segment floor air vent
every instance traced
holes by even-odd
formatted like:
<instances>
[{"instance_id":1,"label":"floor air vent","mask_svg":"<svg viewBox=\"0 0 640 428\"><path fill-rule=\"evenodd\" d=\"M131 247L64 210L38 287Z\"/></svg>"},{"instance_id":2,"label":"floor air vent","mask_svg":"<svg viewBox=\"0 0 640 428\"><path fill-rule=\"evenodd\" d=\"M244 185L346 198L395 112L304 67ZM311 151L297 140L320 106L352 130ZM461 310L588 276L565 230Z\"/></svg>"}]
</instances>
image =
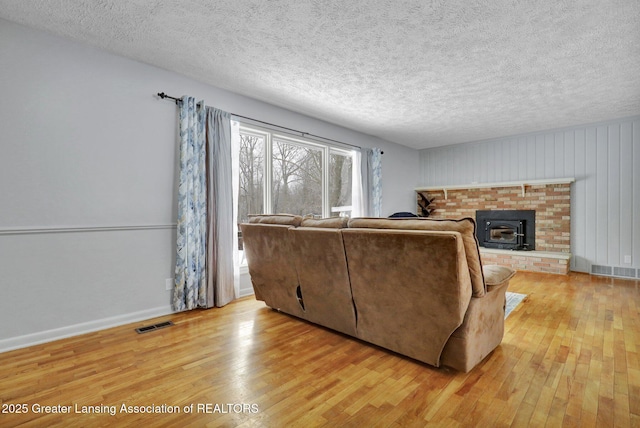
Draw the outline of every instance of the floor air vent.
<instances>
[{"instance_id":1,"label":"floor air vent","mask_svg":"<svg viewBox=\"0 0 640 428\"><path fill-rule=\"evenodd\" d=\"M141 334L153 331L167 327L174 325L172 321L165 321L167 322L163 322L151 325L138 328L135 329L137 333Z\"/></svg>"},{"instance_id":2,"label":"floor air vent","mask_svg":"<svg viewBox=\"0 0 640 428\"><path fill-rule=\"evenodd\" d=\"M611 276L625 278L636 278L636 274L639 279L640 277L640 269L621 267L616 267L600 265L591 265L591 273L597 275Z\"/></svg>"},{"instance_id":3,"label":"floor air vent","mask_svg":"<svg viewBox=\"0 0 640 428\"><path fill-rule=\"evenodd\" d=\"M632 268L614 267L614 275L617 276L629 278L635 278L636 276L636 269Z\"/></svg>"},{"instance_id":4,"label":"floor air vent","mask_svg":"<svg viewBox=\"0 0 640 428\"><path fill-rule=\"evenodd\" d=\"M594 265L592 265L592 273L595 274L606 275L610 275L612 274L612 270L610 266Z\"/></svg>"}]
</instances>

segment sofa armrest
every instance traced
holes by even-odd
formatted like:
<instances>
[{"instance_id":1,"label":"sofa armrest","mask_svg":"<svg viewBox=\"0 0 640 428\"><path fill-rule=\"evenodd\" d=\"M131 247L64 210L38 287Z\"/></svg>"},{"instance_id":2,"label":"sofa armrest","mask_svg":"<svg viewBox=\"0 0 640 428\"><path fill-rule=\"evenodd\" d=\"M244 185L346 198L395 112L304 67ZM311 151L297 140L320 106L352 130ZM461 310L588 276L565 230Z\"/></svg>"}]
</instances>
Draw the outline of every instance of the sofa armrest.
<instances>
[{"instance_id":1,"label":"sofa armrest","mask_svg":"<svg viewBox=\"0 0 640 428\"><path fill-rule=\"evenodd\" d=\"M485 280L485 284L487 285L488 289L493 288L499 286L508 281L515 275L516 271L508 267L501 266L495 265L487 265L483 267L483 272Z\"/></svg>"},{"instance_id":2,"label":"sofa armrest","mask_svg":"<svg viewBox=\"0 0 640 428\"><path fill-rule=\"evenodd\" d=\"M468 372L479 363L501 343L504 332L505 296L509 282L506 278L500 284L489 286L486 296L478 298L472 298L464 318L464 322L450 337L442 353L441 364L463 372Z\"/></svg>"}]
</instances>

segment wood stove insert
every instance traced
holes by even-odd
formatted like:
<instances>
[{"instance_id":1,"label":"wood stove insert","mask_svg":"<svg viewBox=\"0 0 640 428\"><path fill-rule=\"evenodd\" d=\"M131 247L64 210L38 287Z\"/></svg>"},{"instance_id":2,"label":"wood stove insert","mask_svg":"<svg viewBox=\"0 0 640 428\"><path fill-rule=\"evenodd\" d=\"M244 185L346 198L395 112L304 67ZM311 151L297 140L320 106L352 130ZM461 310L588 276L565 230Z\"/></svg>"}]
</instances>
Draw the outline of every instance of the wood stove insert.
<instances>
[{"instance_id":1,"label":"wood stove insert","mask_svg":"<svg viewBox=\"0 0 640 428\"><path fill-rule=\"evenodd\" d=\"M535 250L535 210L478 210L476 213L476 219L477 227L476 232L480 247L516 250Z\"/></svg>"}]
</instances>

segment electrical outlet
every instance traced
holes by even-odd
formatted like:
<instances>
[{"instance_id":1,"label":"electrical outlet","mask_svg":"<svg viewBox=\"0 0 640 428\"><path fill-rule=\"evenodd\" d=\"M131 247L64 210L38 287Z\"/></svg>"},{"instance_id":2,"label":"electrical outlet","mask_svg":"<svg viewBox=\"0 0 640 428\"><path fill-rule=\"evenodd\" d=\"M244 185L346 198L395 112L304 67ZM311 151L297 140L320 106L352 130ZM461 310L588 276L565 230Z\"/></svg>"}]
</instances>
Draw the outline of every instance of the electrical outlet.
<instances>
[{"instance_id":1,"label":"electrical outlet","mask_svg":"<svg viewBox=\"0 0 640 428\"><path fill-rule=\"evenodd\" d=\"M169 278L165 279L165 286L166 290L172 290L174 286L174 282L173 278Z\"/></svg>"},{"instance_id":2,"label":"electrical outlet","mask_svg":"<svg viewBox=\"0 0 640 428\"><path fill-rule=\"evenodd\" d=\"M632 262L631 257L631 255L625 255L624 258L624 263L629 264L633 263Z\"/></svg>"}]
</instances>

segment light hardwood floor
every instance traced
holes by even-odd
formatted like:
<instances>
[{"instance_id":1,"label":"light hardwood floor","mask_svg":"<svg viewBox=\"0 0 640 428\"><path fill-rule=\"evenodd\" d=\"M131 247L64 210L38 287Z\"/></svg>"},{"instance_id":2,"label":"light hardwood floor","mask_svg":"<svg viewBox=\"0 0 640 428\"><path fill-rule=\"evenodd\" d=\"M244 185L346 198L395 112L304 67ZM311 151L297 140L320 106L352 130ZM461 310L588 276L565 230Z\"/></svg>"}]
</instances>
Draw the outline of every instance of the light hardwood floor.
<instances>
[{"instance_id":1,"label":"light hardwood floor","mask_svg":"<svg viewBox=\"0 0 640 428\"><path fill-rule=\"evenodd\" d=\"M574 273L564 276L519 272L512 281L509 290L529 295L506 320L504 342L484 361L467 375L444 368L434 368L271 310L249 296L220 309L194 311L153 320L173 320L176 326L140 335L133 331L145 322L0 354L0 400L4 411L15 410L15 405L26 404L28 414L0 413L0 426L183 426L306 427L539 426L621 427L640 426L640 281L613 279ZM159 414L126 413L121 406L158 406ZM56 406L42 411L71 409L71 414L33 413L40 406ZM98 406L107 413L74 413L85 406Z\"/></svg>"}]
</instances>

